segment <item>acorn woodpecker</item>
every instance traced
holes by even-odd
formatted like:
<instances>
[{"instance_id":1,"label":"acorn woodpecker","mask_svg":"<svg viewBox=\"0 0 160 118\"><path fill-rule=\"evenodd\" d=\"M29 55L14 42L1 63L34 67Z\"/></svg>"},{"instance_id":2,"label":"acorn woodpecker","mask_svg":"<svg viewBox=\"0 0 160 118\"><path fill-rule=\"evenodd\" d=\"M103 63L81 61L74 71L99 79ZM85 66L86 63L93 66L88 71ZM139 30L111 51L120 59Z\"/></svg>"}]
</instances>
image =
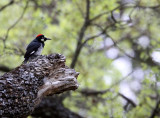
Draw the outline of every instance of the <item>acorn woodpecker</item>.
<instances>
[{"instance_id":1,"label":"acorn woodpecker","mask_svg":"<svg viewBox=\"0 0 160 118\"><path fill-rule=\"evenodd\" d=\"M27 63L28 60L32 57L34 57L38 55L41 55L41 51L43 50L45 44L43 43L47 40L52 40L48 38L47 38L42 34L38 34L40 35L37 35L35 39L33 41L32 40L28 46L27 45L25 56L24 54L25 61L24 59L23 63Z\"/></svg>"}]
</instances>

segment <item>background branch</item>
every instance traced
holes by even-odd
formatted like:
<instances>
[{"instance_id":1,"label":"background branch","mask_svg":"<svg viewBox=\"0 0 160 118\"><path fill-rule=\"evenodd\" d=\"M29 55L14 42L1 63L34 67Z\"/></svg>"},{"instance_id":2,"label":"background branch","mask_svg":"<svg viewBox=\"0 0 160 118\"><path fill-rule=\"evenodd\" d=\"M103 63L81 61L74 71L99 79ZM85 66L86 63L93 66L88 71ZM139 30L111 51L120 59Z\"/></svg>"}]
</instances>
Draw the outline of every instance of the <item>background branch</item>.
<instances>
[{"instance_id":1,"label":"background branch","mask_svg":"<svg viewBox=\"0 0 160 118\"><path fill-rule=\"evenodd\" d=\"M5 5L0 8L0 12L6 8L14 3L14 0L10 0L10 2L9 3Z\"/></svg>"},{"instance_id":2,"label":"background branch","mask_svg":"<svg viewBox=\"0 0 160 118\"><path fill-rule=\"evenodd\" d=\"M3 39L1 36L1 38L3 41L4 48L6 48L6 43L5 43L8 38L9 34L9 33L11 30L12 29L18 24L23 17L25 13L29 3L29 0L27 0L26 4L22 12L22 13L18 19L8 28L5 36L4 37Z\"/></svg>"},{"instance_id":3,"label":"background branch","mask_svg":"<svg viewBox=\"0 0 160 118\"><path fill-rule=\"evenodd\" d=\"M90 19L89 14L90 16L90 0L86 0L86 13L83 25L80 30L79 36L78 36L76 49L74 55L72 59L72 62L70 66L72 68L74 68L76 64L78 57L82 48L81 46L82 40L84 36L86 30L90 23L89 17Z\"/></svg>"}]
</instances>

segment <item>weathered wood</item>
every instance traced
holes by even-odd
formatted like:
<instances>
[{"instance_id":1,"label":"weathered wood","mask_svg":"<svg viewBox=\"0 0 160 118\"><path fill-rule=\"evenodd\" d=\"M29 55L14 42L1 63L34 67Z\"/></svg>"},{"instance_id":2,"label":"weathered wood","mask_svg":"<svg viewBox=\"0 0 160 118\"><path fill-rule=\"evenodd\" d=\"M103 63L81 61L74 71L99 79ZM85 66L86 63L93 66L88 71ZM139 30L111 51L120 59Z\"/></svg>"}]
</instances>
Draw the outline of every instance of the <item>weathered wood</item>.
<instances>
[{"instance_id":1,"label":"weathered wood","mask_svg":"<svg viewBox=\"0 0 160 118\"><path fill-rule=\"evenodd\" d=\"M34 59L28 63L27 64L23 64L10 72L6 73L2 76L0 78L0 116L7 117L24 117L29 115L33 111L35 107L40 101L43 96L45 96L65 92L63 91L74 90L78 88L78 84L76 79L78 76L80 74L73 69L68 68L65 64L65 58L63 55L57 54L51 54L53 55L43 56L39 56Z\"/></svg>"}]
</instances>

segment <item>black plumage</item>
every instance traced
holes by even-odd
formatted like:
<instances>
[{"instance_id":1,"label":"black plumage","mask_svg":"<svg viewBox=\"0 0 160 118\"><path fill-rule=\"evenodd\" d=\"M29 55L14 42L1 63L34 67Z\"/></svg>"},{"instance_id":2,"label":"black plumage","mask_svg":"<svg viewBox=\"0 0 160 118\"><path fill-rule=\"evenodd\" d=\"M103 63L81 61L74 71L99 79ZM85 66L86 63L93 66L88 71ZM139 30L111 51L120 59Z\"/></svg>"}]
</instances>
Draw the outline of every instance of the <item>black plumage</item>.
<instances>
[{"instance_id":1,"label":"black plumage","mask_svg":"<svg viewBox=\"0 0 160 118\"><path fill-rule=\"evenodd\" d=\"M23 63L27 63L27 61L28 61L30 57L36 56L41 54L42 49L43 49L45 44L43 43L47 40L51 40L48 38L44 37L44 35L40 34L38 35L37 36L28 46L27 46L25 55L24 56L25 59Z\"/></svg>"}]
</instances>

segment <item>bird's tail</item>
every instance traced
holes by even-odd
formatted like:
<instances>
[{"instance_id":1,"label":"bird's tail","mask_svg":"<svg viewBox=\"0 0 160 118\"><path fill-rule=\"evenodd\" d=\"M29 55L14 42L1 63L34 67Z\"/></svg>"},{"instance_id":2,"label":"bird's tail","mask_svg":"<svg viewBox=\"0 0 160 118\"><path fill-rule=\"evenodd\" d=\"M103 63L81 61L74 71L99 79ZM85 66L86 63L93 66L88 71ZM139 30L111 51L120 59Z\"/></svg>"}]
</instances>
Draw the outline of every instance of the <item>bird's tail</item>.
<instances>
[{"instance_id":1,"label":"bird's tail","mask_svg":"<svg viewBox=\"0 0 160 118\"><path fill-rule=\"evenodd\" d=\"M26 59L22 62L22 64L26 64L28 62L28 58L24 58Z\"/></svg>"}]
</instances>

